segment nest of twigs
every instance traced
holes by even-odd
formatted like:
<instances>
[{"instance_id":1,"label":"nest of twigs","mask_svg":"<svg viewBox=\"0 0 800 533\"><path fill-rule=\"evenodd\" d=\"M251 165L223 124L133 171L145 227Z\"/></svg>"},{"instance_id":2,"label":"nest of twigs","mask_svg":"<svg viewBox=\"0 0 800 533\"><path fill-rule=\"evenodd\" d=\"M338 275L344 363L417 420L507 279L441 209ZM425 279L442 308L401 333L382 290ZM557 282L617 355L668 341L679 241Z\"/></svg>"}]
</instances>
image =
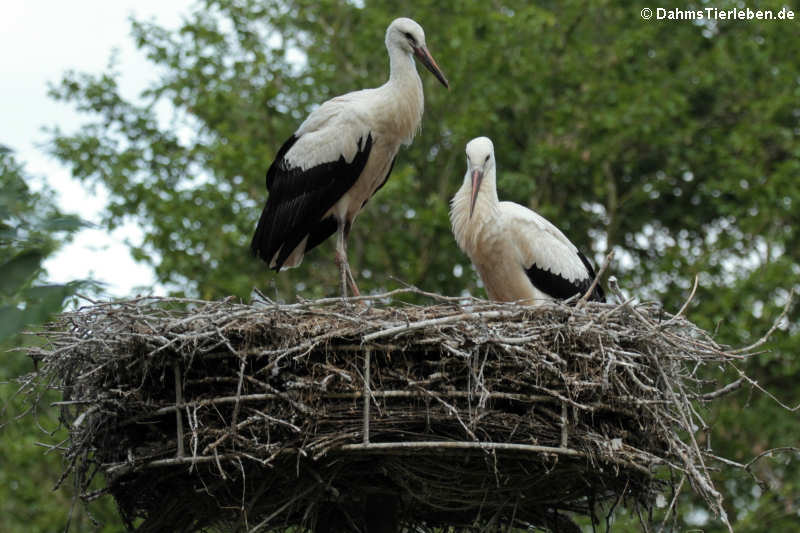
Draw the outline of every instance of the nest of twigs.
<instances>
[{"instance_id":1,"label":"nest of twigs","mask_svg":"<svg viewBox=\"0 0 800 533\"><path fill-rule=\"evenodd\" d=\"M367 299L307 301L291 305L155 298L95 304L61 316L47 331L48 345L31 351L40 369L30 380L62 391L61 416L71 435L63 450L67 470L86 500L111 492L128 526L139 531L176 531L363 530L376 509L394 516L412 532L446 526L477 528L537 527L555 531L576 531L570 515L591 515L620 503L640 512L650 511L659 493L674 504L673 483L686 481L720 514L721 498L709 479L705 446L696 442L697 429L706 429L696 407L739 385L708 379L711 371L740 359L684 318L668 314L656 304L552 303L537 308L429 295L433 305L421 307L394 301L404 290ZM103 489L91 491L92 481L99 472Z\"/></svg>"}]
</instances>

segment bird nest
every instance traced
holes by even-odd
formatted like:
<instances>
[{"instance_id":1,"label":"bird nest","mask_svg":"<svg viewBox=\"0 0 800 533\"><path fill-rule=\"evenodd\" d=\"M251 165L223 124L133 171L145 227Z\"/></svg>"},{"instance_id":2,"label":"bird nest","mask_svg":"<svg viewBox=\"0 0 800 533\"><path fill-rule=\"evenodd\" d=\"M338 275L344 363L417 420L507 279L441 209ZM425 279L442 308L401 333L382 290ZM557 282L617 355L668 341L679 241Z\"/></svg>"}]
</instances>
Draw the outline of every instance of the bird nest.
<instances>
[{"instance_id":1,"label":"bird nest","mask_svg":"<svg viewBox=\"0 0 800 533\"><path fill-rule=\"evenodd\" d=\"M62 392L61 419L70 432L62 451L66 467L85 501L110 492L129 528L141 531L199 531L217 528L234 531L362 530L373 503L416 532L448 525L460 528L538 527L558 531L578 531L570 516L591 516L620 504L641 512L651 510L657 497L675 503L675 486L686 480L719 516L722 501L708 474L709 451L694 439L706 427L697 407L740 385L722 372L745 356L722 347L686 319L668 314L657 304L579 302L578 306L555 303L532 307L429 295L431 306L398 303L407 289L369 298L331 299L288 304L153 298L94 304L60 316L46 331L47 345L29 350L40 369L27 380L31 391L49 387Z\"/></svg>"}]
</instances>

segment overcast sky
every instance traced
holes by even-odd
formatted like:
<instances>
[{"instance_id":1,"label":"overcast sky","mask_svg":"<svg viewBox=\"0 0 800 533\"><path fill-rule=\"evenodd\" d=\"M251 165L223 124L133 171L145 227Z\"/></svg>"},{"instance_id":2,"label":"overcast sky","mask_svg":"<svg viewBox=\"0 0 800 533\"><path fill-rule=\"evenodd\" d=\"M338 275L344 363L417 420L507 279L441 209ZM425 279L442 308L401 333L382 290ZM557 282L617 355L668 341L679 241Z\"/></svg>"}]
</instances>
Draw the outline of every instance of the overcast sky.
<instances>
[{"instance_id":1,"label":"overcast sky","mask_svg":"<svg viewBox=\"0 0 800 533\"><path fill-rule=\"evenodd\" d=\"M176 27L194 2L187 0L74 0L67 2L48 0L26 0L18 2L4 2L0 19L0 71L0 144L13 148L18 159L26 164L27 174L35 177L31 185L37 189L43 178L58 194L60 207L65 211L75 213L90 221L97 221L99 212L106 203L103 190L90 191L71 177L69 171L46 154L44 126L58 126L67 132L74 131L85 119L67 105L54 102L47 97L47 82L57 82L63 72L71 69L93 73L104 71L114 47L118 49L118 70L122 72L121 91L127 97L135 97L155 76L154 69L135 48L130 37L129 17L154 19L168 27ZM137 241L142 237L141 229L129 224L112 233L96 229L85 230L46 264L50 280L60 282L91 277L107 284L108 296L125 296L131 294L135 287L153 285L153 270L133 261L125 244L126 239Z\"/></svg>"}]
</instances>

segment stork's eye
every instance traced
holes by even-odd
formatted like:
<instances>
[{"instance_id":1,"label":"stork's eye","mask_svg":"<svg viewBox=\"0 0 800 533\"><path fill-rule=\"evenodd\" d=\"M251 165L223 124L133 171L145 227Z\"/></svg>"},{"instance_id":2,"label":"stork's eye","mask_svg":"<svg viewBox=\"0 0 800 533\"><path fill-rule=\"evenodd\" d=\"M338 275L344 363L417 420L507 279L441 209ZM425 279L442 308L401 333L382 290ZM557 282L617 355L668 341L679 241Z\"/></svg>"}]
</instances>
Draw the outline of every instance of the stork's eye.
<instances>
[{"instance_id":1,"label":"stork's eye","mask_svg":"<svg viewBox=\"0 0 800 533\"><path fill-rule=\"evenodd\" d=\"M409 41L412 45L416 45L416 40L413 35L408 32L405 32L404 35Z\"/></svg>"},{"instance_id":2,"label":"stork's eye","mask_svg":"<svg viewBox=\"0 0 800 533\"><path fill-rule=\"evenodd\" d=\"M485 163L488 162L491 156L490 154L488 155L487 155L485 159Z\"/></svg>"}]
</instances>

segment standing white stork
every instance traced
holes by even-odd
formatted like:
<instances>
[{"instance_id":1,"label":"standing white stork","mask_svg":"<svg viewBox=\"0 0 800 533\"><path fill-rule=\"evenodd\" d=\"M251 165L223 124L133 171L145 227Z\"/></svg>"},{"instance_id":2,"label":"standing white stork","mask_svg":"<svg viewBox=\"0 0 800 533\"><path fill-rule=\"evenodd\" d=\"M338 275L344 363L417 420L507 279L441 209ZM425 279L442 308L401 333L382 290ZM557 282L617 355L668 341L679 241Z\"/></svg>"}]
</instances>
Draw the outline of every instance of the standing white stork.
<instances>
[{"instance_id":1,"label":"standing white stork","mask_svg":"<svg viewBox=\"0 0 800 533\"><path fill-rule=\"evenodd\" d=\"M385 42L390 61L390 79L381 87L351 92L327 101L309 115L296 131L280 148L266 175L266 184L269 194L251 244L251 251L276 270L298 266L307 252L337 231L336 262L340 270L342 295L346 296L348 282L355 296L359 294L347 260L347 238L354 219L367 202L388 179L401 144L408 145L419 128L424 106L423 87L413 59L417 58L449 89L448 81L427 49L423 28L410 18L397 18L387 27Z\"/></svg>"},{"instance_id":2,"label":"standing white stork","mask_svg":"<svg viewBox=\"0 0 800 533\"><path fill-rule=\"evenodd\" d=\"M596 275L589 261L559 229L539 214L516 203L498 200L496 185L496 166L493 143L486 137L479 137L466 144L467 170L463 184L452 199L450 215L454 235L460 248L468 255L478 271L491 299L506 302L521 301L535 306L545 300L564 299L588 291ZM593 300L605 301L604 293L598 284L589 298Z\"/></svg>"}]
</instances>

